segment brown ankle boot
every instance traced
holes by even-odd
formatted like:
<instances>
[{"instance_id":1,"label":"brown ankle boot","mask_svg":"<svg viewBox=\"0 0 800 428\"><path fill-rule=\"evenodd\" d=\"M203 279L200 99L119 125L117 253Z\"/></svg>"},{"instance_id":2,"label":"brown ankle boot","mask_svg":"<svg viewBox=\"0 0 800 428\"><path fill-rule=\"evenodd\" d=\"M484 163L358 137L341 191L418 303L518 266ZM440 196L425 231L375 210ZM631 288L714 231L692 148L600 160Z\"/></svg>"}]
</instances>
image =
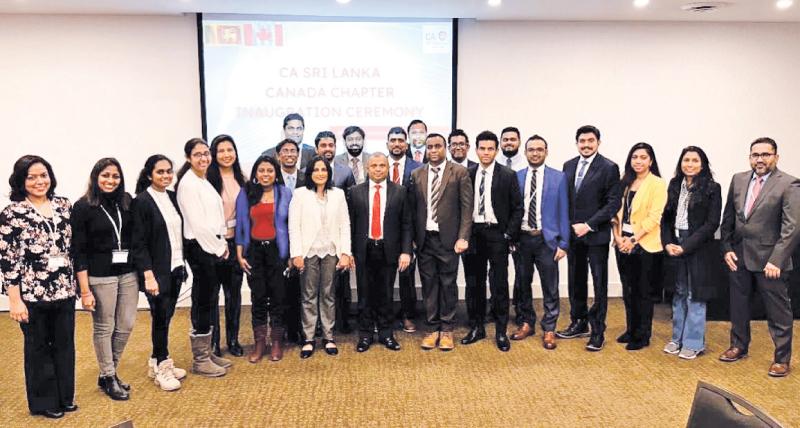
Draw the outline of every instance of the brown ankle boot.
<instances>
[{"instance_id":1,"label":"brown ankle boot","mask_svg":"<svg viewBox=\"0 0 800 428\"><path fill-rule=\"evenodd\" d=\"M266 349L267 325L253 326L255 344L252 351L247 358L250 363L257 363L262 359Z\"/></svg>"},{"instance_id":2,"label":"brown ankle boot","mask_svg":"<svg viewBox=\"0 0 800 428\"><path fill-rule=\"evenodd\" d=\"M283 352L281 346L281 344L284 332L284 329L279 327L273 327L271 333L271 338L270 361L280 361L283 356Z\"/></svg>"}]
</instances>

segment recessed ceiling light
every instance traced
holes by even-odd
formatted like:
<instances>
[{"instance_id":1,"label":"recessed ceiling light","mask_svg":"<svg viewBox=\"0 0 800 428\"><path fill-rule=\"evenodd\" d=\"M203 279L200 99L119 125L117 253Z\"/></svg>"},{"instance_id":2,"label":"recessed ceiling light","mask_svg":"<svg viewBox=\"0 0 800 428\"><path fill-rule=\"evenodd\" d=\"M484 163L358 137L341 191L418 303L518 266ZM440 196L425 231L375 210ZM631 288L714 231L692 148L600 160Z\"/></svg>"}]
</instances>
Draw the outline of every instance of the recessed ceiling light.
<instances>
[{"instance_id":1,"label":"recessed ceiling light","mask_svg":"<svg viewBox=\"0 0 800 428\"><path fill-rule=\"evenodd\" d=\"M633 5L638 8L643 8L649 5L650 0L634 0Z\"/></svg>"},{"instance_id":2,"label":"recessed ceiling light","mask_svg":"<svg viewBox=\"0 0 800 428\"><path fill-rule=\"evenodd\" d=\"M783 10L787 9L793 5L793 0L778 0L776 3L776 7L779 9Z\"/></svg>"},{"instance_id":3,"label":"recessed ceiling light","mask_svg":"<svg viewBox=\"0 0 800 428\"><path fill-rule=\"evenodd\" d=\"M501 5L502 1L503 0L487 0L487 4L492 7L496 7Z\"/></svg>"},{"instance_id":4,"label":"recessed ceiling light","mask_svg":"<svg viewBox=\"0 0 800 428\"><path fill-rule=\"evenodd\" d=\"M335 0L339 3L342 4L346 4L350 2L350 0Z\"/></svg>"}]
</instances>

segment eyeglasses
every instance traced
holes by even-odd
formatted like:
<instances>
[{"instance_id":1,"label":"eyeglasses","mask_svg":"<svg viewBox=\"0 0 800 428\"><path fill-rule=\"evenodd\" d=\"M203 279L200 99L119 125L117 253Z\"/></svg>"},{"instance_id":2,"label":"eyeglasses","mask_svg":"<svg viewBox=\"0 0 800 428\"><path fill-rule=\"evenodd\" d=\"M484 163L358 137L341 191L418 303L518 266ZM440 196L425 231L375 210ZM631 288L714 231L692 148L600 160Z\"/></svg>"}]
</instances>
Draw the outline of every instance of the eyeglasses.
<instances>
[{"instance_id":1,"label":"eyeglasses","mask_svg":"<svg viewBox=\"0 0 800 428\"><path fill-rule=\"evenodd\" d=\"M192 158L199 159L206 157L211 157L211 155L210 151L207 151L203 152L193 153L191 156Z\"/></svg>"},{"instance_id":2,"label":"eyeglasses","mask_svg":"<svg viewBox=\"0 0 800 428\"><path fill-rule=\"evenodd\" d=\"M776 154L774 153L751 153L749 157L753 160L757 160L760 158L766 160L770 158Z\"/></svg>"},{"instance_id":3,"label":"eyeglasses","mask_svg":"<svg viewBox=\"0 0 800 428\"><path fill-rule=\"evenodd\" d=\"M298 150L296 149L282 149L278 152L281 154L286 155L294 155L298 154Z\"/></svg>"},{"instance_id":4,"label":"eyeglasses","mask_svg":"<svg viewBox=\"0 0 800 428\"><path fill-rule=\"evenodd\" d=\"M465 142L452 142L451 144L450 142L450 147L461 147L459 148L467 147L467 143Z\"/></svg>"}]
</instances>

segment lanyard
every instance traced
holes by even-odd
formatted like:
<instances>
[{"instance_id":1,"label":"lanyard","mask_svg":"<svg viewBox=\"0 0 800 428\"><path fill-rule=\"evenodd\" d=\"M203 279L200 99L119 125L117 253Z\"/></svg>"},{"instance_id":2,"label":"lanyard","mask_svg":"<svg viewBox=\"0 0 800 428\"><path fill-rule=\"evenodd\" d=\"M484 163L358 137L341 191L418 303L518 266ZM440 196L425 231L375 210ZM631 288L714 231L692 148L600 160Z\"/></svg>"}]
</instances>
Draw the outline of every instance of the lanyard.
<instances>
[{"instance_id":1,"label":"lanyard","mask_svg":"<svg viewBox=\"0 0 800 428\"><path fill-rule=\"evenodd\" d=\"M56 241L58 236L56 232L57 230L57 225L60 221L56 210L52 207L52 203L48 200L51 206L51 210L53 213L52 222L53 220L53 228L50 224L47 220L48 220L30 200L26 198L27 202L29 203L36 213L44 219L44 223L49 233L48 235L53 242L53 246L51 248L51 253L55 253L58 252L58 249Z\"/></svg>"},{"instance_id":2,"label":"lanyard","mask_svg":"<svg viewBox=\"0 0 800 428\"><path fill-rule=\"evenodd\" d=\"M119 220L119 225L116 224L113 219L104 207L101 204L101 208L111 223L115 234L117 239L117 244L118 250L122 250L121 242L122 220L120 211L118 205L116 205L117 214L118 222Z\"/></svg>"}]
</instances>

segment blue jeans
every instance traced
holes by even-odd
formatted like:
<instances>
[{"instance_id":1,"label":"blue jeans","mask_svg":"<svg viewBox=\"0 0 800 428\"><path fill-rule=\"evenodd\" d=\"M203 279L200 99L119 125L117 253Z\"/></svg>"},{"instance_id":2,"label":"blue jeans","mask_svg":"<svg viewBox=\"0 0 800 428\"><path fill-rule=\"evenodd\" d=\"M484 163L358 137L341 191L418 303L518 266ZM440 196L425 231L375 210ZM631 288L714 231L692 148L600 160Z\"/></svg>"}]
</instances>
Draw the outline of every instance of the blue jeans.
<instances>
[{"instance_id":1,"label":"blue jeans","mask_svg":"<svg viewBox=\"0 0 800 428\"><path fill-rule=\"evenodd\" d=\"M672 305L673 318L672 341L687 349L698 351L704 350L704 341L706 314L706 303L694 301L691 295L690 280L687 260L683 257L675 258L676 266L676 282Z\"/></svg>"}]
</instances>

